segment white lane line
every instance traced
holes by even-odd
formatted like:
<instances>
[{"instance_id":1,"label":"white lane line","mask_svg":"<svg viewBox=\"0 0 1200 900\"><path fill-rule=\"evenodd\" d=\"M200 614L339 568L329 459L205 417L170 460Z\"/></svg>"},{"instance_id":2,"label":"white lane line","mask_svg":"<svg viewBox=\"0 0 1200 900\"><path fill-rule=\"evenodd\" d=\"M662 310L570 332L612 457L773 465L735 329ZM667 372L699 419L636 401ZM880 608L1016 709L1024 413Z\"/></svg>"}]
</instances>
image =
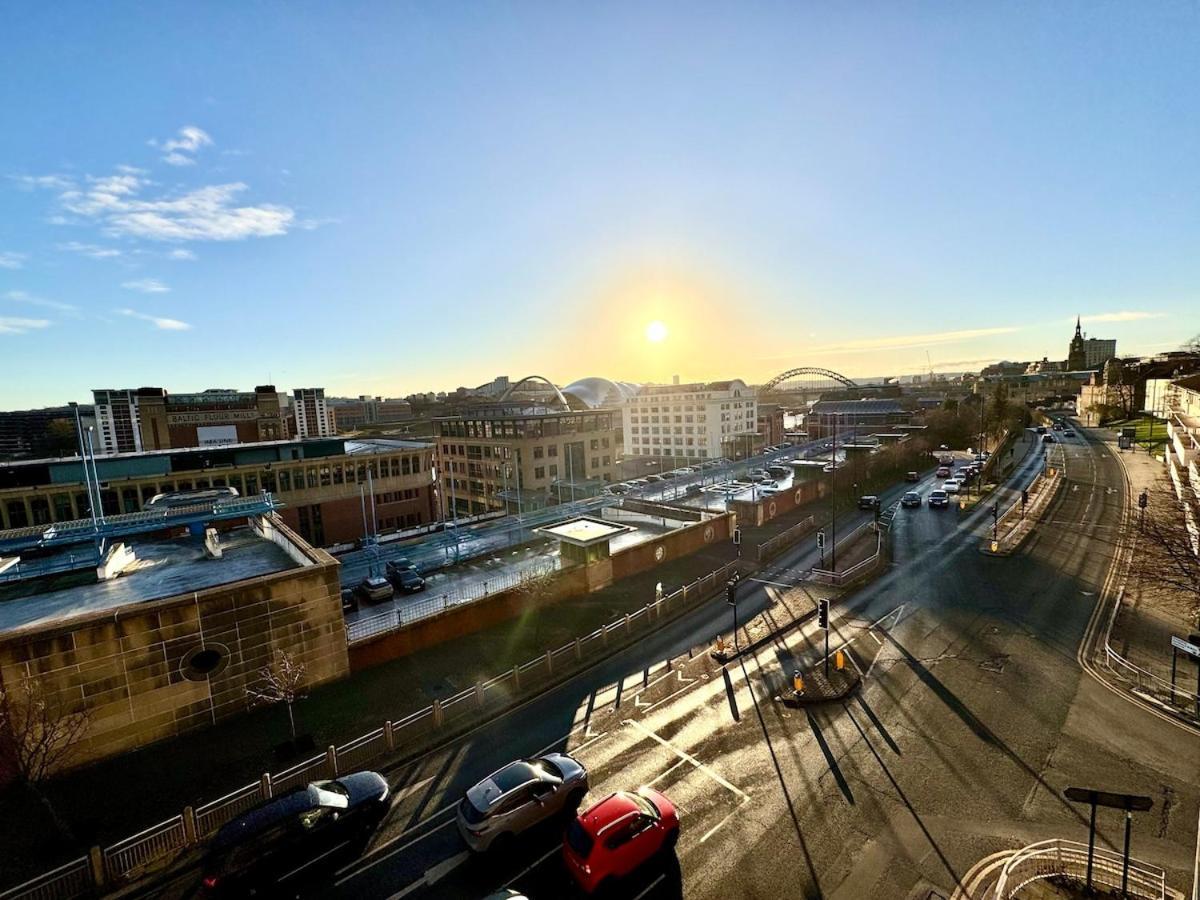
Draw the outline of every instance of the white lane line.
<instances>
[{"instance_id":1,"label":"white lane line","mask_svg":"<svg viewBox=\"0 0 1200 900\"><path fill-rule=\"evenodd\" d=\"M455 823L455 819L451 819L402 845L390 850L384 855L372 859L367 863L356 868L356 863L339 870L339 874L352 868L355 869L334 882L335 886L339 886L346 881L356 877L443 829ZM381 846L385 847L395 843L416 829L420 828L433 819L453 810L457 806L457 802L434 813L416 825Z\"/></svg>"},{"instance_id":2,"label":"white lane line","mask_svg":"<svg viewBox=\"0 0 1200 900\"><path fill-rule=\"evenodd\" d=\"M508 888L531 871L541 865L547 859L554 854L562 852L561 846L557 845L543 855L505 883L504 888Z\"/></svg>"},{"instance_id":3,"label":"white lane line","mask_svg":"<svg viewBox=\"0 0 1200 900\"><path fill-rule=\"evenodd\" d=\"M646 705L643 709L648 711L673 699L677 696L691 689L692 685L689 683L678 689L667 696L654 703Z\"/></svg>"},{"instance_id":4,"label":"white lane line","mask_svg":"<svg viewBox=\"0 0 1200 900\"><path fill-rule=\"evenodd\" d=\"M874 639L877 644L881 646L883 642L880 638L875 635L873 631L866 632Z\"/></svg>"},{"instance_id":5,"label":"white lane line","mask_svg":"<svg viewBox=\"0 0 1200 900\"><path fill-rule=\"evenodd\" d=\"M745 798L719 822L701 837L700 844L704 843L730 819L741 810L742 806L749 802L749 797Z\"/></svg>"},{"instance_id":6,"label":"white lane line","mask_svg":"<svg viewBox=\"0 0 1200 900\"><path fill-rule=\"evenodd\" d=\"M654 881L641 892L634 897L633 900L641 900L661 883L665 879L666 875L661 873Z\"/></svg>"},{"instance_id":7,"label":"white lane line","mask_svg":"<svg viewBox=\"0 0 1200 900\"><path fill-rule=\"evenodd\" d=\"M798 583L786 583L752 577L744 580L751 581L767 585L789 589L793 589L797 587Z\"/></svg>"},{"instance_id":8,"label":"white lane line","mask_svg":"<svg viewBox=\"0 0 1200 900\"><path fill-rule=\"evenodd\" d=\"M679 756L689 762L696 768L701 771L722 786L739 797L749 799L747 794L730 783L712 769L684 751L635 720L624 720L623 724L631 726L657 742L661 745L670 749Z\"/></svg>"},{"instance_id":9,"label":"white lane line","mask_svg":"<svg viewBox=\"0 0 1200 900\"><path fill-rule=\"evenodd\" d=\"M649 786L653 786L658 782L676 770L687 762L687 760L681 759L669 767L653 779L646 784Z\"/></svg>"},{"instance_id":10,"label":"white lane line","mask_svg":"<svg viewBox=\"0 0 1200 900\"><path fill-rule=\"evenodd\" d=\"M455 856L445 860L428 869L420 879L410 884L388 898L388 900L399 900L421 887L434 885L443 878L470 858L470 852L464 850Z\"/></svg>"}]
</instances>

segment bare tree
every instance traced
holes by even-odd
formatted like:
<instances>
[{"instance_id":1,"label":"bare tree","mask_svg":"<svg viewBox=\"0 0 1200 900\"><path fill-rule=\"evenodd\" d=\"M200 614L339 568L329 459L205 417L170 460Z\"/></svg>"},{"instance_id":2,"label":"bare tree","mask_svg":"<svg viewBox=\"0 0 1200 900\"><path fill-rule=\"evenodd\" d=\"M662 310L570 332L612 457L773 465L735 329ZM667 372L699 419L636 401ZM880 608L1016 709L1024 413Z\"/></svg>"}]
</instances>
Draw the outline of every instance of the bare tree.
<instances>
[{"instance_id":1,"label":"bare tree","mask_svg":"<svg viewBox=\"0 0 1200 900\"><path fill-rule=\"evenodd\" d=\"M1131 526L1135 530L1138 543L1130 568L1145 583L1176 594L1183 599L1188 620L1192 628L1200 625L1200 522L1188 516L1186 507L1180 502L1169 487L1160 485L1146 493L1146 508L1136 510Z\"/></svg>"},{"instance_id":2,"label":"bare tree","mask_svg":"<svg viewBox=\"0 0 1200 900\"><path fill-rule=\"evenodd\" d=\"M252 705L266 704L270 705L285 704L288 714L291 738L294 742L296 738L296 728L294 714L294 704L308 695L304 692L305 666L288 652L281 649L276 649L270 664L259 670L260 681L246 690Z\"/></svg>"},{"instance_id":3,"label":"bare tree","mask_svg":"<svg viewBox=\"0 0 1200 900\"><path fill-rule=\"evenodd\" d=\"M1184 343L1181 347L1182 350L1195 353L1200 353L1200 333L1198 333Z\"/></svg>"},{"instance_id":4,"label":"bare tree","mask_svg":"<svg viewBox=\"0 0 1200 900\"><path fill-rule=\"evenodd\" d=\"M71 832L39 785L69 758L90 724L87 712L64 703L58 697L48 696L42 681L26 674L14 687L0 691L0 740L4 740L18 776L44 806L55 826L65 838L71 838Z\"/></svg>"}]
</instances>

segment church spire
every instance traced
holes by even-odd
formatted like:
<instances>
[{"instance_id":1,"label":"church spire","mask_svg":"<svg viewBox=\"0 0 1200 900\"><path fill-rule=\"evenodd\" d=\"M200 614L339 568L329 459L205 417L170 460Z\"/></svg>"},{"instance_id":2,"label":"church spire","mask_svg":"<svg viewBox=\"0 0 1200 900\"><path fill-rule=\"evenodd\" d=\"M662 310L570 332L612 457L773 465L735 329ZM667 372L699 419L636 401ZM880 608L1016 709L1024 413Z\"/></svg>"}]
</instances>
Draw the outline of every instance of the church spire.
<instances>
[{"instance_id":1,"label":"church spire","mask_svg":"<svg viewBox=\"0 0 1200 900\"><path fill-rule=\"evenodd\" d=\"M1081 317L1077 315L1077 322L1075 334L1076 338L1081 338Z\"/></svg>"}]
</instances>

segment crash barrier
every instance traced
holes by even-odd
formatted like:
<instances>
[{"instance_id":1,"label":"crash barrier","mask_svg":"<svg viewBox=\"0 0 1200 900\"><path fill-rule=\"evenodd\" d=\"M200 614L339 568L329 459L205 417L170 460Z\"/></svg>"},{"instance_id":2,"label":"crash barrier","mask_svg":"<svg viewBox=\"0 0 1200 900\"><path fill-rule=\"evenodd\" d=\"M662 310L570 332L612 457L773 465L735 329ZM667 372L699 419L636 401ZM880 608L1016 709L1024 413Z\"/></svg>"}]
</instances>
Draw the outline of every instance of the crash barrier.
<instances>
[{"instance_id":1,"label":"crash barrier","mask_svg":"<svg viewBox=\"0 0 1200 900\"><path fill-rule=\"evenodd\" d=\"M1032 844L1013 854L1000 873L994 892L995 900L1014 900L1023 888L1036 881L1051 878L1069 878L1085 884L1088 868L1088 845L1076 842L1054 839ZM1150 864L1130 859L1125 896L1142 900L1166 900L1165 872ZM1092 862L1092 885L1121 890L1124 856L1096 846Z\"/></svg>"},{"instance_id":2,"label":"crash barrier","mask_svg":"<svg viewBox=\"0 0 1200 900\"><path fill-rule=\"evenodd\" d=\"M845 585L873 571L884 557L883 531L877 529L874 521L867 521L836 543L837 552L843 553L860 538L869 532L876 533L876 547L873 554L860 562L842 571L836 571L815 567L810 570L810 578L821 583L836 585Z\"/></svg>"},{"instance_id":3,"label":"crash barrier","mask_svg":"<svg viewBox=\"0 0 1200 900\"><path fill-rule=\"evenodd\" d=\"M315 780L337 777L388 757L411 755L503 711L525 697L547 689L637 639L650 628L676 616L722 590L738 565L733 561L688 584L557 649L550 649L532 660L396 720L384 721L380 727L275 774L265 773L258 779L204 805L184 808L180 814L105 848L93 848L89 854L0 893L0 900L70 900L116 889L162 870L211 836L222 826L259 803Z\"/></svg>"},{"instance_id":4,"label":"crash barrier","mask_svg":"<svg viewBox=\"0 0 1200 900\"><path fill-rule=\"evenodd\" d=\"M756 552L756 559L760 562L765 562L787 549L802 537L815 530L815 519L812 515L775 536L757 545Z\"/></svg>"}]
</instances>

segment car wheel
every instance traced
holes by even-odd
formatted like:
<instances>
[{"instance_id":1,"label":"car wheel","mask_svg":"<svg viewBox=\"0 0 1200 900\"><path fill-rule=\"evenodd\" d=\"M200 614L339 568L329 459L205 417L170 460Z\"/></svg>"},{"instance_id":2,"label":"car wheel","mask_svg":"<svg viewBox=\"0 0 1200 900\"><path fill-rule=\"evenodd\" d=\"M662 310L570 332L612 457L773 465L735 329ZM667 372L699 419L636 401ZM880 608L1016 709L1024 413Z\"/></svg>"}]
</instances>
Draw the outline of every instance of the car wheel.
<instances>
[{"instance_id":1,"label":"car wheel","mask_svg":"<svg viewBox=\"0 0 1200 900\"><path fill-rule=\"evenodd\" d=\"M571 815L575 815L582 804L586 794L586 788L579 788L574 790L569 794L565 805L564 810Z\"/></svg>"}]
</instances>

